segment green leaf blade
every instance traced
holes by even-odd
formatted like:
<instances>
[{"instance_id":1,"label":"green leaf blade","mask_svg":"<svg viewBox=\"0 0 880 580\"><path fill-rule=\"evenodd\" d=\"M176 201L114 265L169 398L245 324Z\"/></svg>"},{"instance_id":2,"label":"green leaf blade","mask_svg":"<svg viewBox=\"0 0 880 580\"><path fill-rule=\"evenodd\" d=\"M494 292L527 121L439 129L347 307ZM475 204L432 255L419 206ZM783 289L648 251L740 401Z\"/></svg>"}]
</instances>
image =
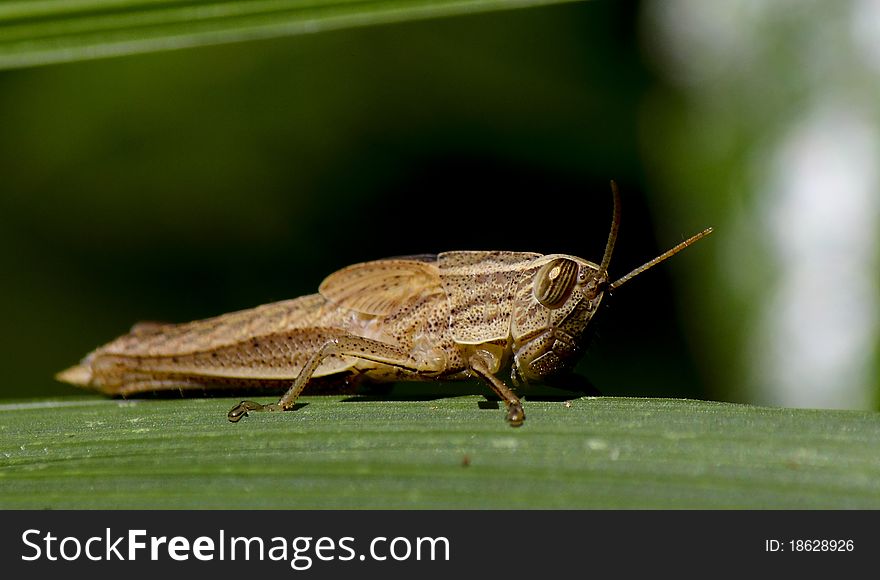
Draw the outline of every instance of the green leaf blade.
<instances>
[{"instance_id":1,"label":"green leaf blade","mask_svg":"<svg viewBox=\"0 0 880 580\"><path fill-rule=\"evenodd\" d=\"M229 399L124 402L90 399L63 406L46 406L48 402L0 406L0 508L182 508L244 509L261 508L467 508L879 508L880 500L880 414L867 412L778 409L684 400L593 398L575 400L570 407L558 401L526 401L528 420L520 430L506 426L501 409L480 408L480 397L466 396L442 399L399 401L307 396L308 405L293 413L255 413L238 424L227 423L224 412L235 403Z\"/></svg>"},{"instance_id":2,"label":"green leaf blade","mask_svg":"<svg viewBox=\"0 0 880 580\"><path fill-rule=\"evenodd\" d=\"M346 28L569 2L577 0L282 0L182 2L162 0L84 0L76 2L14 2L0 6L0 69L16 68L185 48L309 33Z\"/></svg>"}]
</instances>

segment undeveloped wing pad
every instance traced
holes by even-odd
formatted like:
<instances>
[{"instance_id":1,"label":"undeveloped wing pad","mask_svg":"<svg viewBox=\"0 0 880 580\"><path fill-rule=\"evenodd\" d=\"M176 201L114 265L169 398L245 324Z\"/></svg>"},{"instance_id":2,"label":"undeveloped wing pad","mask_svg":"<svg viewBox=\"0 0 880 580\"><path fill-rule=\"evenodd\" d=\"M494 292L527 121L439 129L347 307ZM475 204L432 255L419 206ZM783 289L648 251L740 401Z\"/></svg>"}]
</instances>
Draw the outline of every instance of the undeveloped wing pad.
<instances>
[{"instance_id":1,"label":"undeveloped wing pad","mask_svg":"<svg viewBox=\"0 0 880 580\"><path fill-rule=\"evenodd\" d=\"M342 269L328 276L322 283L319 289L320 294L329 301L342 307L366 314L378 316L385 316L393 313L415 297L441 292L439 274L436 266L426 262L402 259L387 259L357 264Z\"/></svg>"}]
</instances>

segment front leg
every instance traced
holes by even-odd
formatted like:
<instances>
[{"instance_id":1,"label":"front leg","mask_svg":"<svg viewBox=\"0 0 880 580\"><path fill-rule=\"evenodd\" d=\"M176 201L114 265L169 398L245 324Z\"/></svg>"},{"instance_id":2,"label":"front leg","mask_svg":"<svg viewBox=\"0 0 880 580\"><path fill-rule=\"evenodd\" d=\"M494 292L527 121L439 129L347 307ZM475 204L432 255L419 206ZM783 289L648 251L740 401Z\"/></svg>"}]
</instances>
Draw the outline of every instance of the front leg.
<instances>
[{"instance_id":1,"label":"front leg","mask_svg":"<svg viewBox=\"0 0 880 580\"><path fill-rule=\"evenodd\" d=\"M505 402L508 411L507 416L507 420L512 427L518 427L522 425L525 419L525 414L520 400L513 391L492 373L490 363L492 355L485 351L479 350L468 359L469 367L471 371L485 381L500 398Z\"/></svg>"},{"instance_id":2,"label":"front leg","mask_svg":"<svg viewBox=\"0 0 880 580\"><path fill-rule=\"evenodd\" d=\"M288 391L274 404L264 405L250 401L243 401L227 413L229 421L236 422L251 411L283 411L290 410L322 362L330 356L348 356L397 367L416 373L425 373L438 372L443 369L434 369L424 362L416 360L407 352L397 346L366 338L353 335L345 335L328 340L310 357Z\"/></svg>"}]
</instances>

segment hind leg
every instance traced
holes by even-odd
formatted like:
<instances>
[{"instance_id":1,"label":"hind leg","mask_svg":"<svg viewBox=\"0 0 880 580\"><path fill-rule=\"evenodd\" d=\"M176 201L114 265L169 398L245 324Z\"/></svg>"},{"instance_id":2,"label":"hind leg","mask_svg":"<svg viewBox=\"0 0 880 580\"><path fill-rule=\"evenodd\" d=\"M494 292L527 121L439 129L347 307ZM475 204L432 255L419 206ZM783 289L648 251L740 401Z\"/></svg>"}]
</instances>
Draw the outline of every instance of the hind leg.
<instances>
[{"instance_id":1,"label":"hind leg","mask_svg":"<svg viewBox=\"0 0 880 580\"><path fill-rule=\"evenodd\" d=\"M296 401L322 362L330 356L352 357L395 367L418 374L424 373L431 375L441 371L441 368L432 368L422 361L416 360L407 352L397 346L366 338L352 335L345 335L329 340L313 354L304 366L288 391L274 404L264 405L250 401L244 401L229 411L227 416L230 422L237 422L251 411L283 411L292 409Z\"/></svg>"}]
</instances>

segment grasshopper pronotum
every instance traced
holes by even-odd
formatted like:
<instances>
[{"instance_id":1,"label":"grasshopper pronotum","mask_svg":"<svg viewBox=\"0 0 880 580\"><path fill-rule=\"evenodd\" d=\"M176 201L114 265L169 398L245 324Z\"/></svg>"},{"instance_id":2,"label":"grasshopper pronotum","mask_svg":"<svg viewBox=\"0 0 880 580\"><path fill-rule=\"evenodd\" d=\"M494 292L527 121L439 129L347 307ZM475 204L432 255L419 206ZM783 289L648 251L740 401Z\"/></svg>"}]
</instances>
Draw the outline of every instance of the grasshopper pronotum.
<instances>
[{"instance_id":1,"label":"grasshopper pronotum","mask_svg":"<svg viewBox=\"0 0 880 580\"><path fill-rule=\"evenodd\" d=\"M213 389L291 385L277 403L264 405L244 400L230 411L227 418L234 423L251 411L290 410L311 379L334 375L377 382L482 379L506 404L509 425L520 426L526 418L519 397L496 374L509 367L513 386L551 380L570 372L581 352L586 331L605 294L712 232L706 229L613 282L609 281L608 270L620 223L620 194L612 181L614 208L610 231L602 260L598 265L572 255L501 251L451 251L435 255L386 259L352 265L329 275L319 287L319 293L186 324L137 324L131 332L93 351L79 364L56 375L59 380L118 396L177 389Z\"/></svg>"}]
</instances>

